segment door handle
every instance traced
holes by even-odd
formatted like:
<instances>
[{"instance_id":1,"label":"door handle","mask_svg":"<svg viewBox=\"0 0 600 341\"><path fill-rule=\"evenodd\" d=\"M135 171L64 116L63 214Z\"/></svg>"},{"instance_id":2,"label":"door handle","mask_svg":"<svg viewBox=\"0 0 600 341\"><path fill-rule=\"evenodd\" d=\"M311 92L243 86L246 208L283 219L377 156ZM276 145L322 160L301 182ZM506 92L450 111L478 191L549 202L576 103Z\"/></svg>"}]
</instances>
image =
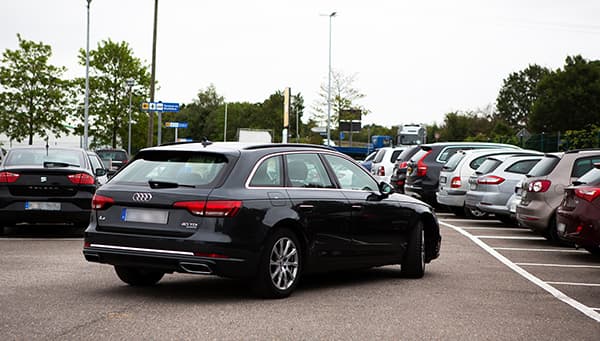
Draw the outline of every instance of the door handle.
<instances>
[{"instance_id":1,"label":"door handle","mask_svg":"<svg viewBox=\"0 0 600 341\"><path fill-rule=\"evenodd\" d=\"M298 208L305 211L309 211L313 209L314 209L314 205L308 204L301 204L297 207L300 207Z\"/></svg>"}]
</instances>

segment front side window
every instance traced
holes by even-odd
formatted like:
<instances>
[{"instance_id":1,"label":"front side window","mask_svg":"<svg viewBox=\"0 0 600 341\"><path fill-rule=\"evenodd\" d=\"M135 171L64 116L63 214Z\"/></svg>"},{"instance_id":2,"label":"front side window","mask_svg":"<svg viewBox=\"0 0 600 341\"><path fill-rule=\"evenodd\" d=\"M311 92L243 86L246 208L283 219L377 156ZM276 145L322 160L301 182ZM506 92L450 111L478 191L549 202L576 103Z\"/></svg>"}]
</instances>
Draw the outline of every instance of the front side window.
<instances>
[{"instance_id":1,"label":"front side window","mask_svg":"<svg viewBox=\"0 0 600 341\"><path fill-rule=\"evenodd\" d=\"M192 152L164 151L143 154L120 172L113 178L112 182L147 183L151 181L158 182L173 183L182 186L208 186L217 180L224 170L227 164L227 159L224 155Z\"/></svg>"},{"instance_id":2,"label":"front side window","mask_svg":"<svg viewBox=\"0 0 600 341\"><path fill-rule=\"evenodd\" d=\"M324 166L317 154L312 154L300 153L286 155L286 165L289 184L292 187L319 188L334 188L333 184L329 178Z\"/></svg>"},{"instance_id":3,"label":"front side window","mask_svg":"<svg viewBox=\"0 0 600 341\"><path fill-rule=\"evenodd\" d=\"M281 159L278 155L264 160L255 172L249 185L255 187L279 187L283 186Z\"/></svg>"},{"instance_id":4,"label":"front side window","mask_svg":"<svg viewBox=\"0 0 600 341\"><path fill-rule=\"evenodd\" d=\"M361 167L350 161L340 157L332 155L325 155L325 158L330 165L342 189L373 191L378 191L378 183L364 171Z\"/></svg>"}]
</instances>

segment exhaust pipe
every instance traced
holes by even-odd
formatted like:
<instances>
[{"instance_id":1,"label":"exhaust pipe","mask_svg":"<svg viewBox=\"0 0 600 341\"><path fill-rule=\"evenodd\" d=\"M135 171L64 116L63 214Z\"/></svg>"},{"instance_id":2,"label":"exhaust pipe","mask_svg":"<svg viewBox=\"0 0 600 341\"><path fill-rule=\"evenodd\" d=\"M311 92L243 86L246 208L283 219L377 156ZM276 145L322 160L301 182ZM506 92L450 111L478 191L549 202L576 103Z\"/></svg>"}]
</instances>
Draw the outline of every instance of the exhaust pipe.
<instances>
[{"instance_id":1,"label":"exhaust pipe","mask_svg":"<svg viewBox=\"0 0 600 341\"><path fill-rule=\"evenodd\" d=\"M207 275L212 274L212 270L207 264L187 263L181 262L180 265L181 269L188 273L196 274L200 274Z\"/></svg>"}]
</instances>

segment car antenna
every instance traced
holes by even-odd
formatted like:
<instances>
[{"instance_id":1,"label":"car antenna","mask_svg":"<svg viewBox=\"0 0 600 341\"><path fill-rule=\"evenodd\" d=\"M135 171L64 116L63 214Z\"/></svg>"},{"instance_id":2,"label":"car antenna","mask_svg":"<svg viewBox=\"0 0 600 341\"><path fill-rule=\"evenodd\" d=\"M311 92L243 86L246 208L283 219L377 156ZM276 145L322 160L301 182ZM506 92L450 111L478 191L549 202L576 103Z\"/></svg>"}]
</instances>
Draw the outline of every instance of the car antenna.
<instances>
[{"instance_id":1,"label":"car antenna","mask_svg":"<svg viewBox=\"0 0 600 341\"><path fill-rule=\"evenodd\" d=\"M202 145L206 148L207 146L212 144L212 142L205 136L204 136L201 141Z\"/></svg>"}]
</instances>

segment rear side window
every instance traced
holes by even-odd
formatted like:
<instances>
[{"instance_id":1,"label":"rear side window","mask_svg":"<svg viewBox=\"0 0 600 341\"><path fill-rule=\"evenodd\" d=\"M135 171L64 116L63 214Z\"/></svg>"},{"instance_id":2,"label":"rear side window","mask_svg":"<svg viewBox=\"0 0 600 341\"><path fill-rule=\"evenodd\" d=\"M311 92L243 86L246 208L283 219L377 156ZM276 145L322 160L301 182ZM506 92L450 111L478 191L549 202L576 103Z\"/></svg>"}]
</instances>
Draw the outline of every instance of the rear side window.
<instances>
[{"instance_id":1,"label":"rear side window","mask_svg":"<svg viewBox=\"0 0 600 341\"><path fill-rule=\"evenodd\" d=\"M291 187L326 188L330 188L334 187L321 160L317 154L290 154L286 156L286 165L288 178L290 182Z\"/></svg>"},{"instance_id":2,"label":"rear side window","mask_svg":"<svg viewBox=\"0 0 600 341\"><path fill-rule=\"evenodd\" d=\"M395 150L391 153L390 162L393 163L397 160L398 156L402 153L402 150Z\"/></svg>"},{"instance_id":3,"label":"rear side window","mask_svg":"<svg viewBox=\"0 0 600 341\"><path fill-rule=\"evenodd\" d=\"M545 176L551 173L556 166L560 162L560 158L552 156L548 156L543 158L529 171L528 175L534 177Z\"/></svg>"},{"instance_id":4,"label":"rear side window","mask_svg":"<svg viewBox=\"0 0 600 341\"><path fill-rule=\"evenodd\" d=\"M217 181L224 171L227 165L228 161L224 155L192 152L166 151L147 153L135 160L127 167L117 174L112 180L112 182L147 183L151 181L174 183L181 186L208 187Z\"/></svg>"},{"instance_id":5,"label":"rear side window","mask_svg":"<svg viewBox=\"0 0 600 341\"><path fill-rule=\"evenodd\" d=\"M443 169L444 171L448 171L450 172L455 170L460 162L464 159L465 155L464 153L456 153L452 156L451 156L444 166Z\"/></svg>"},{"instance_id":6,"label":"rear side window","mask_svg":"<svg viewBox=\"0 0 600 341\"><path fill-rule=\"evenodd\" d=\"M481 165L477 170L478 175L479 174L487 174L495 170L502 162L496 159L488 158Z\"/></svg>"},{"instance_id":7,"label":"rear side window","mask_svg":"<svg viewBox=\"0 0 600 341\"><path fill-rule=\"evenodd\" d=\"M282 168L281 157L275 156L267 159L263 161L254 174L251 181L249 185L255 187L282 187L283 185Z\"/></svg>"},{"instance_id":8,"label":"rear side window","mask_svg":"<svg viewBox=\"0 0 600 341\"><path fill-rule=\"evenodd\" d=\"M600 185L600 169L596 168L593 168L582 176L577 181L583 184L596 185Z\"/></svg>"},{"instance_id":9,"label":"rear side window","mask_svg":"<svg viewBox=\"0 0 600 341\"><path fill-rule=\"evenodd\" d=\"M575 177L578 178L584 175L585 174L594 167L594 163L599 163L600 161L600 157L596 156L597 157L581 158L576 160L573 166L571 177Z\"/></svg>"},{"instance_id":10,"label":"rear side window","mask_svg":"<svg viewBox=\"0 0 600 341\"><path fill-rule=\"evenodd\" d=\"M438 162L444 163L450 159L450 157L460 150L468 150L473 148L467 147L448 147L444 149L443 149L441 153L439 155L437 159Z\"/></svg>"},{"instance_id":11,"label":"rear side window","mask_svg":"<svg viewBox=\"0 0 600 341\"><path fill-rule=\"evenodd\" d=\"M419 151L421 150L421 148L417 146L413 147L410 147L406 149L397 157L397 161L409 161L411 157Z\"/></svg>"},{"instance_id":12,"label":"rear side window","mask_svg":"<svg viewBox=\"0 0 600 341\"><path fill-rule=\"evenodd\" d=\"M507 168L505 171L508 172L520 174L527 174L539 161L539 159L535 160L525 160L516 162Z\"/></svg>"}]
</instances>

